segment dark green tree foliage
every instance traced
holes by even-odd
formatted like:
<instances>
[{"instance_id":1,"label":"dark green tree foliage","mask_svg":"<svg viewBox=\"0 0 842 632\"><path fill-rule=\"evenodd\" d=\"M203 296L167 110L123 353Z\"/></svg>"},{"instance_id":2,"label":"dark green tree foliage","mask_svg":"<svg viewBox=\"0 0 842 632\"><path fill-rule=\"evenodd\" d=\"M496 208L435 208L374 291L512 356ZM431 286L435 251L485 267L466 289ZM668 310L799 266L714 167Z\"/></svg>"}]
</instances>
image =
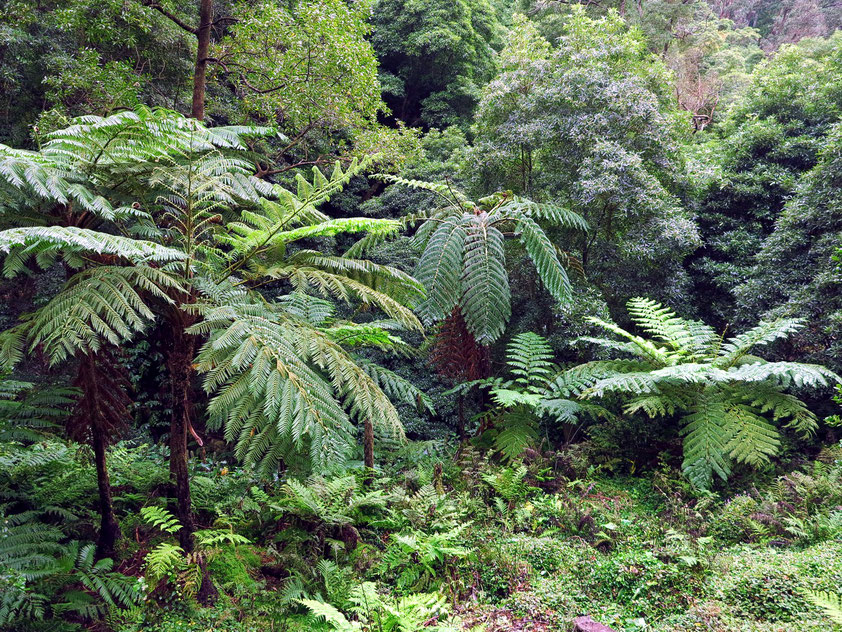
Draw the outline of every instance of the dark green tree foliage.
<instances>
[{"instance_id":1,"label":"dark green tree foliage","mask_svg":"<svg viewBox=\"0 0 842 632\"><path fill-rule=\"evenodd\" d=\"M171 106L180 98L189 99L189 83L193 62L186 34L160 16L144 8L140 2L80 0L39 2L24 0L0 4L0 142L24 143L28 135L28 126L35 123L40 113L47 127L61 126L66 117L88 114L105 114L117 108L132 107L140 103Z\"/></svg>"},{"instance_id":2,"label":"dark green tree foliage","mask_svg":"<svg viewBox=\"0 0 842 632\"><path fill-rule=\"evenodd\" d=\"M745 318L736 312L732 290L750 279L754 258L766 237L771 234L786 202L796 191L800 177L816 165L828 135L842 110L842 36L837 35L828 40L811 40L783 48L773 59L757 68L751 89L720 130L720 170L704 185L698 213L704 243L691 265L696 294L706 296L702 309L708 320L721 324L737 319L746 323L756 315L756 305L743 303ZM771 307L775 300L770 292L764 305Z\"/></svg>"},{"instance_id":3,"label":"dark green tree foliage","mask_svg":"<svg viewBox=\"0 0 842 632\"><path fill-rule=\"evenodd\" d=\"M464 124L469 120L479 99L481 86L492 77L495 67L493 45L498 44L502 30L493 6L486 0L379 0L375 5L372 17L373 31L371 38L381 66L381 79L385 101L396 117L410 124L443 127L454 124Z\"/></svg>"},{"instance_id":4,"label":"dark green tree foliage","mask_svg":"<svg viewBox=\"0 0 842 632\"><path fill-rule=\"evenodd\" d=\"M808 319L808 327L793 339L789 353L827 364L837 370L842 369L842 272L834 256L842 239L842 126L837 124L827 137L825 146L820 152L818 165L802 178L793 197L785 205L773 232L765 241L757 257L757 264L749 280L735 291L743 311L769 310L776 315L791 315Z\"/></svg>"},{"instance_id":5,"label":"dark green tree foliage","mask_svg":"<svg viewBox=\"0 0 842 632\"><path fill-rule=\"evenodd\" d=\"M590 19L582 9L571 12L557 47L553 48L525 18L519 18L501 56L501 72L485 89L476 122L477 140L473 156L484 188L508 188L537 200L554 200L581 214L591 227L586 235L573 236L573 249L589 279L602 290L610 304L617 306L642 288L673 301L680 301L687 286L680 265L682 257L699 243L695 226L673 193L680 166L677 131L684 123L672 104L666 67L648 53L640 32L628 29L620 17L613 13L602 19Z\"/></svg>"}]
</instances>

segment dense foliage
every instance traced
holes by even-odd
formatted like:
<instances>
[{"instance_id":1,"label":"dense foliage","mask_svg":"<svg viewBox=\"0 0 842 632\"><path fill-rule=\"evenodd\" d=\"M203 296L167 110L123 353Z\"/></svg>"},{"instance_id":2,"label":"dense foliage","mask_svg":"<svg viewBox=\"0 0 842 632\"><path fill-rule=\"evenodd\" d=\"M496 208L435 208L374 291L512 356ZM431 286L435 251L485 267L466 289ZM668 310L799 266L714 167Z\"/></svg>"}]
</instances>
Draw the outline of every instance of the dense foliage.
<instances>
[{"instance_id":1,"label":"dense foliage","mask_svg":"<svg viewBox=\"0 0 842 632\"><path fill-rule=\"evenodd\" d=\"M842 14L837 4L815 0L516 0L308 0L241 2L146 0L0 1L0 532L0 630L443 632L588 629L583 614L618 631L808 632L841 624L842 612L842 115Z\"/></svg>"}]
</instances>

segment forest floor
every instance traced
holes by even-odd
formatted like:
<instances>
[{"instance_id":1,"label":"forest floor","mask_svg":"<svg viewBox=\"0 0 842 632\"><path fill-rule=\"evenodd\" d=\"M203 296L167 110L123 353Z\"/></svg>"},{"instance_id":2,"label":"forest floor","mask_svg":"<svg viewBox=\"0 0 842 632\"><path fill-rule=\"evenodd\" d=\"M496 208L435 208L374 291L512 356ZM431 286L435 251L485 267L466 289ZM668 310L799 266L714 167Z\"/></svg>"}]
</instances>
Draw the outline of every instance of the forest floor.
<instances>
[{"instance_id":1,"label":"forest floor","mask_svg":"<svg viewBox=\"0 0 842 632\"><path fill-rule=\"evenodd\" d=\"M227 462L196 461L192 478L193 500L200 528L241 538L198 546L220 595L210 608L195 604L197 575L180 562L155 574L151 552L175 538L143 518L143 507L167 507L161 496L167 474L165 454L149 444L115 446L110 459L118 514L124 536L118 548L116 571L146 579L146 602L126 613L109 615L108 624L118 632L251 632L361 629L325 624L308 612L301 600L330 604L355 622L354 590L366 584L382 596L384 606L418 618L417 626L392 630L446 629L484 632L572 630L572 619L585 614L619 632L802 632L840 629L811 600L810 591L837 593L842 585L842 463L833 447L812 460L746 478L728 491L698 493L670 465L632 474L588 464L587 455L542 455L525 464L502 465L469 448L458 455L433 449L429 443L410 446L402 457L383 467L366 487L362 467L335 476L282 483L267 481ZM85 455L67 451L64 464L30 465L29 481L57 507L71 506L80 518L78 536L85 538L84 524L95 525L96 475Z\"/></svg>"}]
</instances>

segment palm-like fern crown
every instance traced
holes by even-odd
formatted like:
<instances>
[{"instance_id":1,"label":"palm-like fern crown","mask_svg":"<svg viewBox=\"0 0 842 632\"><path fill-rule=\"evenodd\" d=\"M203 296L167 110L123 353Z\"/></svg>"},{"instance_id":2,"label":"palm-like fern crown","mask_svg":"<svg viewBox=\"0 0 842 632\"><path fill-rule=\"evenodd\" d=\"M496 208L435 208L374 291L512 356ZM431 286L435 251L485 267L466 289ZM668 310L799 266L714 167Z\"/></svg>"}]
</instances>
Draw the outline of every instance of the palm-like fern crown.
<instances>
[{"instance_id":1,"label":"palm-like fern crown","mask_svg":"<svg viewBox=\"0 0 842 632\"><path fill-rule=\"evenodd\" d=\"M813 433L817 426L816 416L798 399L784 391L791 387L825 387L841 378L822 366L790 362L769 362L750 354L753 349L786 337L804 325L799 319L764 322L744 333L724 340L706 325L679 317L672 311L650 300L635 297L628 304L632 319L650 338L635 335L612 323L596 318L590 318L592 323L616 335L621 339L587 338L582 339L607 348L636 356L634 360L596 361L569 370L557 380L557 389L565 394L592 398L618 394L628 398L624 409L627 414L644 413L650 416L673 415L683 411L682 432L684 436L684 472L700 487L709 487L713 473L726 480L734 462L758 466L777 454L780 437L774 422L786 421L786 426L805 434Z\"/></svg>"},{"instance_id":2,"label":"palm-like fern crown","mask_svg":"<svg viewBox=\"0 0 842 632\"><path fill-rule=\"evenodd\" d=\"M415 274L427 290L427 299L416 308L420 316L428 324L446 319L458 306L472 335L482 344L491 344L502 334L510 316L510 292L504 252L504 235L509 234L516 236L535 266L539 277L550 294L563 306L571 301L571 284L559 258L561 254L552 243L540 224L586 231L588 226L581 216L561 207L536 203L505 193L499 193L474 202L449 186L389 176L384 176L388 181L431 191L443 204L434 210L404 218L403 223L410 226L423 221L415 235L415 242L423 251ZM349 254L360 254L383 239L382 235L370 235L350 249Z\"/></svg>"},{"instance_id":3,"label":"palm-like fern crown","mask_svg":"<svg viewBox=\"0 0 842 632\"><path fill-rule=\"evenodd\" d=\"M269 135L272 129L251 127L228 127L208 128L196 121L167 110L140 107L132 111L124 111L107 117L87 116L77 118L71 126L47 135L38 152L18 150L0 144L0 208L19 215L23 209L40 206L49 210L57 205L86 211L109 220L138 216L137 210L128 205L115 205L109 197L128 183L139 184L155 169L160 160L177 155L200 154L219 149L230 150L245 150L244 136Z\"/></svg>"}]
</instances>

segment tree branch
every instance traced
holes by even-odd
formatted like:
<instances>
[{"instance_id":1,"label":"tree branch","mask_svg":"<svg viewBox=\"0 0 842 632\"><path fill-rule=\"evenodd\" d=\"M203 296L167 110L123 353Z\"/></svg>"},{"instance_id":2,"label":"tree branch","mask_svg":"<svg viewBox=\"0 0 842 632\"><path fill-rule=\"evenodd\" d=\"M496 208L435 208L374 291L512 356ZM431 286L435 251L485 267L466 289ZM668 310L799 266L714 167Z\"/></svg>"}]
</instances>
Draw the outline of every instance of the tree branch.
<instances>
[{"instance_id":1,"label":"tree branch","mask_svg":"<svg viewBox=\"0 0 842 632\"><path fill-rule=\"evenodd\" d=\"M198 35L199 29L195 27L192 27L172 13L165 9L159 4L153 0L144 0L143 5L157 11L184 30L194 35Z\"/></svg>"}]
</instances>

